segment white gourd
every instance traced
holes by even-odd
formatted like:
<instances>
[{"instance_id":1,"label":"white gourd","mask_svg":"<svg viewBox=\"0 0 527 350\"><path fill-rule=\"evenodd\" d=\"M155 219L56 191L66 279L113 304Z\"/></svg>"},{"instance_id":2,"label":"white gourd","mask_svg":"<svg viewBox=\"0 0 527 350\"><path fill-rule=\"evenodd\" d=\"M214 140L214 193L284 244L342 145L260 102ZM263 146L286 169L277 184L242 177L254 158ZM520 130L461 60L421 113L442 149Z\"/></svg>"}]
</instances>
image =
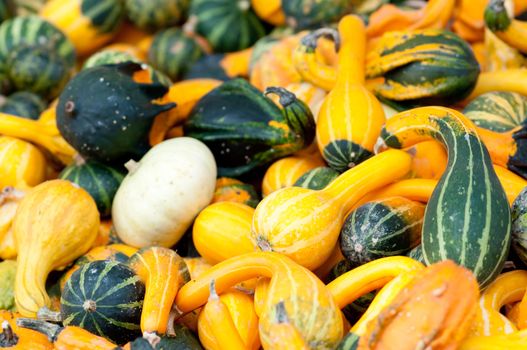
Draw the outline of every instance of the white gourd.
<instances>
[{"instance_id":1,"label":"white gourd","mask_svg":"<svg viewBox=\"0 0 527 350\"><path fill-rule=\"evenodd\" d=\"M206 145L196 139L188 137L179 137L159 143L146 153L138 163L131 161L126 164L129 171L119 188L113 201L112 212L113 223L118 236L127 244L135 247L158 246L169 247L177 243L199 212L211 202L214 193L217 169L213 155Z\"/></svg>"}]
</instances>

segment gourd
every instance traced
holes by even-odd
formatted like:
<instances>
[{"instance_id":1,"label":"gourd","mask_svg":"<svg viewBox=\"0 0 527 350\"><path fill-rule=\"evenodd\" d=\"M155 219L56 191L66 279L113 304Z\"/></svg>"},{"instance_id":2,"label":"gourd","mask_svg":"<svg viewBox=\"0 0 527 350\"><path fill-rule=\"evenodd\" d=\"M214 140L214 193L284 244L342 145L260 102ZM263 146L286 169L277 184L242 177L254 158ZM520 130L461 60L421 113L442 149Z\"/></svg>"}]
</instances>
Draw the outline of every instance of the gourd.
<instances>
[{"instance_id":1,"label":"gourd","mask_svg":"<svg viewBox=\"0 0 527 350\"><path fill-rule=\"evenodd\" d=\"M123 173L116 169L99 162L91 160L86 161L78 158L75 163L68 166L58 175L60 179L68 180L76 184L87 191L93 198L102 217L108 217L111 213L111 208L113 199L118 188L124 177Z\"/></svg>"},{"instance_id":2,"label":"gourd","mask_svg":"<svg viewBox=\"0 0 527 350\"><path fill-rule=\"evenodd\" d=\"M125 46L126 50L120 49L113 49L112 46L114 45L110 45L110 46L100 50L93 54L88 57L84 62L82 67L83 69L106 64L115 64L127 61L141 62L146 60L146 57L143 56L140 50L133 46ZM127 44L118 44L121 45L129 45Z\"/></svg>"},{"instance_id":3,"label":"gourd","mask_svg":"<svg viewBox=\"0 0 527 350\"><path fill-rule=\"evenodd\" d=\"M328 258L336 243L345 215L357 201L369 192L382 187L402 177L408 173L411 161L411 157L405 152L400 151L383 153L371 158L342 174L323 190L315 191L297 187L286 188L275 192L264 198L258 205L254 214L251 235L251 239L255 248L265 251L274 251L286 255L301 265L309 269L316 269Z\"/></svg>"},{"instance_id":4,"label":"gourd","mask_svg":"<svg viewBox=\"0 0 527 350\"><path fill-rule=\"evenodd\" d=\"M10 95L6 98L4 100L0 99L0 112L17 116L31 119L36 120L38 119L42 111L44 111L46 107L46 103L41 97L36 94L30 92L24 91L19 91Z\"/></svg>"},{"instance_id":5,"label":"gourd","mask_svg":"<svg viewBox=\"0 0 527 350\"><path fill-rule=\"evenodd\" d=\"M255 189L252 185L244 183L235 179L223 177L216 180L216 186L214 196L211 203L224 202L232 202L245 204L251 207L255 208L259 201L260 201L259 196Z\"/></svg>"},{"instance_id":6,"label":"gourd","mask_svg":"<svg viewBox=\"0 0 527 350\"><path fill-rule=\"evenodd\" d=\"M11 259L15 259L17 255L17 250L16 248L12 225L18 206L21 200L25 195L25 191L18 190L13 187L9 186L8 187L4 187L0 193L0 258L4 260Z\"/></svg>"},{"instance_id":7,"label":"gourd","mask_svg":"<svg viewBox=\"0 0 527 350\"><path fill-rule=\"evenodd\" d=\"M484 67L484 71L490 71L488 72L510 69L520 68L525 64L525 59L521 52L517 49L508 45L489 29L485 27L485 38L483 52L484 64L481 66Z\"/></svg>"},{"instance_id":8,"label":"gourd","mask_svg":"<svg viewBox=\"0 0 527 350\"><path fill-rule=\"evenodd\" d=\"M45 336L33 330L20 327L17 324L21 316L20 314L11 312L6 310L0 310L0 322L1 326L0 339L0 348L5 349L22 349L45 350L50 350L54 349L53 344L47 340Z\"/></svg>"},{"instance_id":9,"label":"gourd","mask_svg":"<svg viewBox=\"0 0 527 350\"><path fill-rule=\"evenodd\" d=\"M148 56L148 61L152 66L166 74L174 81L178 80L190 67L194 63L204 54L204 49L199 44L197 40L180 29L176 28L171 28L159 32L155 34L152 44L149 49Z\"/></svg>"},{"instance_id":10,"label":"gourd","mask_svg":"<svg viewBox=\"0 0 527 350\"><path fill-rule=\"evenodd\" d=\"M233 78L248 76L249 64L249 59L248 57L253 48L249 48L243 50L225 54L217 53L203 56L195 62L183 76L183 80L200 79L214 79L222 81L226 81ZM201 38L197 34L195 38Z\"/></svg>"},{"instance_id":11,"label":"gourd","mask_svg":"<svg viewBox=\"0 0 527 350\"><path fill-rule=\"evenodd\" d=\"M291 324L283 303L278 303L276 306L276 323L272 325L271 329L272 335L270 339L272 348L279 350L291 349L292 350L308 350L309 348L302 337L292 324Z\"/></svg>"},{"instance_id":12,"label":"gourd","mask_svg":"<svg viewBox=\"0 0 527 350\"><path fill-rule=\"evenodd\" d=\"M18 253L17 264L18 262L15 286L15 298L18 311L25 316L34 317L40 308L49 307L50 300L45 288L45 282L48 275L52 270L67 265L83 254L88 251L97 236L99 225L99 216L95 203L88 193L82 189L73 186L70 182L62 180L51 180L34 187L21 201L17 210L13 225L14 236Z\"/></svg>"},{"instance_id":13,"label":"gourd","mask_svg":"<svg viewBox=\"0 0 527 350\"><path fill-rule=\"evenodd\" d=\"M305 188L313 190L319 190L323 189L338 177L339 173L336 171L328 167L317 167L306 172L300 177L296 181L293 186Z\"/></svg>"},{"instance_id":14,"label":"gourd","mask_svg":"<svg viewBox=\"0 0 527 350\"><path fill-rule=\"evenodd\" d=\"M224 83L203 97L194 108L184 127L185 135L201 140L211 149L218 165L218 172L220 176L236 177L266 164L275 159L289 155L311 144L314 137L315 127L312 114L308 107L285 89L279 88L268 88L265 94L277 94L280 98L281 110L269 99L243 79L234 79Z\"/></svg>"},{"instance_id":15,"label":"gourd","mask_svg":"<svg viewBox=\"0 0 527 350\"><path fill-rule=\"evenodd\" d=\"M106 338L119 344L125 343L139 334L139 326L145 292L145 286L131 268L124 264L114 261L107 261L101 260L84 264L79 270L75 271L65 285L61 298L61 315L64 326L77 326L85 329L92 333Z\"/></svg>"},{"instance_id":16,"label":"gourd","mask_svg":"<svg viewBox=\"0 0 527 350\"><path fill-rule=\"evenodd\" d=\"M447 164L447 154L443 146L438 141L427 141L421 142L408 149L408 150L412 155L412 173L411 177L423 179L439 179L445 171Z\"/></svg>"},{"instance_id":17,"label":"gourd","mask_svg":"<svg viewBox=\"0 0 527 350\"><path fill-rule=\"evenodd\" d=\"M504 0L490 0L484 12L485 25L502 40L510 46L516 48L523 53L527 53L527 45L526 41L527 37L527 24L511 17L507 11Z\"/></svg>"},{"instance_id":18,"label":"gourd","mask_svg":"<svg viewBox=\"0 0 527 350\"><path fill-rule=\"evenodd\" d=\"M197 215L213 198L216 176L216 165L212 154L206 146L197 140L186 137L182 137L164 141L151 149L138 163L132 162L128 163L129 172L124 179L115 196L112 208L113 223L118 235L126 244L137 247L143 247L155 245L159 246L170 247L178 241Z\"/></svg>"},{"instance_id":19,"label":"gourd","mask_svg":"<svg viewBox=\"0 0 527 350\"><path fill-rule=\"evenodd\" d=\"M14 290L16 270L17 265L15 260L5 260L0 263L0 279L2 282L0 285L0 310L16 311L14 296Z\"/></svg>"},{"instance_id":20,"label":"gourd","mask_svg":"<svg viewBox=\"0 0 527 350\"><path fill-rule=\"evenodd\" d=\"M47 163L43 153L36 147L30 143L19 139L7 136L0 136L0 164L3 164L0 168L0 189L8 186L12 186L23 190L36 185L44 181L46 177L46 169Z\"/></svg>"},{"instance_id":21,"label":"gourd","mask_svg":"<svg viewBox=\"0 0 527 350\"><path fill-rule=\"evenodd\" d=\"M195 18L195 31L206 38L213 48L214 52L230 52L242 50L250 46L257 40L265 35L266 30L263 24L250 7L250 0L239 1L237 0L196 0L191 2L189 13L190 18Z\"/></svg>"},{"instance_id":22,"label":"gourd","mask_svg":"<svg viewBox=\"0 0 527 350\"><path fill-rule=\"evenodd\" d=\"M259 319L259 327L260 339L264 348L269 348L271 334L270 327L276 323L275 308L277 303L283 302L291 323L310 347L321 349L331 349L335 347L342 337L343 328L341 315L331 295L322 282L311 272L295 263L284 255L272 252L253 252L229 259L217 264L191 283L185 285L179 292L176 298L176 306L183 312L187 312L205 304L209 295L209 283L214 280L217 293L220 295L235 284L259 276L263 276L271 279L264 307Z\"/></svg>"},{"instance_id":23,"label":"gourd","mask_svg":"<svg viewBox=\"0 0 527 350\"><path fill-rule=\"evenodd\" d=\"M159 247L149 247L140 250L130 257L128 264L144 284L146 289L141 315L141 328L143 335L148 334L165 334L172 321L171 317L173 313L172 306L176 295L181 286L190 281L190 277L187 266L182 258L171 249Z\"/></svg>"},{"instance_id":24,"label":"gourd","mask_svg":"<svg viewBox=\"0 0 527 350\"><path fill-rule=\"evenodd\" d=\"M467 103L482 94L494 91L506 91L519 93L523 95L527 95L527 88L525 84L523 84L525 78L527 78L527 69L523 68L519 68L515 69L510 69L487 72L482 72L479 76L476 85L471 93L462 103Z\"/></svg>"},{"instance_id":25,"label":"gourd","mask_svg":"<svg viewBox=\"0 0 527 350\"><path fill-rule=\"evenodd\" d=\"M212 204L203 209L195 219L192 231L193 242L199 254L209 263L214 264L235 256L254 251L254 248L250 238L252 218L254 213L254 209L244 204L232 202L221 202Z\"/></svg>"},{"instance_id":26,"label":"gourd","mask_svg":"<svg viewBox=\"0 0 527 350\"><path fill-rule=\"evenodd\" d=\"M461 0L456 6L456 10L454 13L454 21L452 25L453 30L461 37L465 40L471 42L475 42L480 41L485 38L486 39L487 34L485 31L485 26L482 9L488 4L488 0Z\"/></svg>"},{"instance_id":27,"label":"gourd","mask_svg":"<svg viewBox=\"0 0 527 350\"><path fill-rule=\"evenodd\" d=\"M511 334L492 336L483 336L467 337L461 344L459 348L461 350L490 350L500 348L507 347L511 349L515 349L520 348L525 345L525 338L527 335L527 330L522 330Z\"/></svg>"},{"instance_id":28,"label":"gourd","mask_svg":"<svg viewBox=\"0 0 527 350\"><path fill-rule=\"evenodd\" d=\"M318 118L318 114L324 99L327 95L326 91L310 83L306 82L289 83L285 88L297 96L297 98L301 100L308 105L312 112L316 122Z\"/></svg>"},{"instance_id":29,"label":"gourd","mask_svg":"<svg viewBox=\"0 0 527 350\"><path fill-rule=\"evenodd\" d=\"M200 341L205 349L211 350L220 349L234 349L231 342L221 342L223 337L239 340L241 349L259 349L260 345L260 341L258 335L258 318L254 310L254 303L251 297L244 293L237 291L233 291L224 293L220 296L217 295L215 290L211 287L211 292L208 303L205 305L200 313L198 321L198 332ZM223 333L219 339L216 335L217 331Z\"/></svg>"},{"instance_id":30,"label":"gourd","mask_svg":"<svg viewBox=\"0 0 527 350\"><path fill-rule=\"evenodd\" d=\"M495 281L491 284L482 293L477 310L476 317L471 328L470 335L475 336L489 336L494 335L511 334L519 329L508 319L500 313L500 309L505 305L515 302L520 301L524 295L526 290L525 285L527 281L527 272L522 270L517 270L504 273L497 277Z\"/></svg>"},{"instance_id":31,"label":"gourd","mask_svg":"<svg viewBox=\"0 0 527 350\"><path fill-rule=\"evenodd\" d=\"M390 147L399 148L408 147L416 143L434 138L439 141L447 148L448 156L447 168L429 200L423 222L422 243L425 261L429 264L448 259L468 268L474 272L481 286L486 286L498 275L506 259L510 244L510 210L505 193L493 168L489 153L476 132L476 128L470 120L457 111L442 107L422 107L399 113L387 121L381 133L383 142Z\"/></svg>"},{"instance_id":32,"label":"gourd","mask_svg":"<svg viewBox=\"0 0 527 350\"><path fill-rule=\"evenodd\" d=\"M111 40L118 31L125 14L123 2L118 0L91 1L87 0L77 0L73 1L63 0L53 0L47 2L39 12L40 16L51 23L64 33L71 41L75 47L77 54L84 56L98 49Z\"/></svg>"},{"instance_id":33,"label":"gourd","mask_svg":"<svg viewBox=\"0 0 527 350\"><path fill-rule=\"evenodd\" d=\"M84 157L107 163L125 161L132 157L139 157L146 153L148 146L148 131L151 126L155 116L174 107L174 103L158 104L152 101L161 97L167 92L167 88L160 84L144 84L136 83L132 78L133 73L141 70L141 65L131 62L126 62L121 64L100 66L84 69L69 82L60 96L57 108L57 125L64 138Z\"/></svg>"},{"instance_id":34,"label":"gourd","mask_svg":"<svg viewBox=\"0 0 527 350\"><path fill-rule=\"evenodd\" d=\"M171 0L167 1L163 0L125 0L125 7L127 16L135 26L145 30L153 31L173 26L183 21L186 17L189 8L190 0Z\"/></svg>"},{"instance_id":35,"label":"gourd","mask_svg":"<svg viewBox=\"0 0 527 350\"><path fill-rule=\"evenodd\" d=\"M277 160L268 168L264 175L262 182L262 195L266 196L275 191L287 187L291 187L304 173L317 167L323 166L324 163L320 156L310 157L304 157L292 156Z\"/></svg>"},{"instance_id":36,"label":"gourd","mask_svg":"<svg viewBox=\"0 0 527 350\"><path fill-rule=\"evenodd\" d=\"M509 131L521 125L527 116L527 98L518 93L506 91L495 91L480 95L470 102L463 110L463 114L473 122L478 127L501 133Z\"/></svg>"},{"instance_id":37,"label":"gourd","mask_svg":"<svg viewBox=\"0 0 527 350\"><path fill-rule=\"evenodd\" d=\"M320 1L308 0L291 0L282 3L282 9L285 15L287 25L298 30L316 28L329 23L336 21L352 9L352 5L350 2L343 0L324 0Z\"/></svg>"},{"instance_id":38,"label":"gourd","mask_svg":"<svg viewBox=\"0 0 527 350\"><path fill-rule=\"evenodd\" d=\"M121 350L154 350L177 349L202 350L203 348L198 340L197 340L195 335L187 328L177 324L174 331L176 335L165 336L161 336L159 341L154 345L148 340L142 337L135 340L118 349Z\"/></svg>"},{"instance_id":39,"label":"gourd","mask_svg":"<svg viewBox=\"0 0 527 350\"><path fill-rule=\"evenodd\" d=\"M259 18L273 25L278 26L285 24L285 16L282 10L281 0L274 0L270 1L260 0L251 0L251 4L252 8Z\"/></svg>"},{"instance_id":40,"label":"gourd","mask_svg":"<svg viewBox=\"0 0 527 350\"><path fill-rule=\"evenodd\" d=\"M420 346L435 348L456 348L469 331L477 308L479 293L479 288L475 276L468 270L455 264L451 261L445 261L431 265L414 278L405 289L400 292L385 310L381 312L378 318L370 321L365 334L360 337L358 349L381 348L396 341L401 349L414 349Z\"/></svg>"},{"instance_id":41,"label":"gourd","mask_svg":"<svg viewBox=\"0 0 527 350\"><path fill-rule=\"evenodd\" d=\"M402 197L392 197L387 199L369 202L352 211L345 220L340 233L340 244L342 253L354 267L376 259L387 256L402 255L420 243L425 205Z\"/></svg>"},{"instance_id":42,"label":"gourd","mask_svg":"<svg viewBox=\"0 0 527 350\"><path fill-rule=\"evenodd\" d=\"M334 41L340 40L342 44L339 53L338 79L322 104L317 121L317 141L320 152L330 167L341 172L358 164L372 156L373 147L385 120L384 112L379 102L366 88L364 84L364 64L366 52L366 37L363 23L358 17L351 15L345 17L339 22L339 40L335 33Z\"/></svg>"},{"instance_id":43,"label":"gourd","mask_svg":"<svg viewBox=\"0 0 527 350\"><path fill-rule=\"evenodd\" d=\"M527 262L527 216L526 217L527 209L527 188L524 188L518 196L514 201L512 205L511 211L512 223L511 233L512 237L512 249L516 252L518 256L523 262Z\"/></svg>"},{"instance_id":44,"label":"gourd","mask_svg":"<svg viewBox=\"0 0 527 350\"><path fill-rule=\"evenodd\" d=\"M405 31L391 32L385 33L369 54L366 74L368 78L384 77L384 82L374 88L375 94L397 109L402 110L415 106L435 104L451 105L467 97L474 88L480 72L479 66L470 46L455 34L445 30L431 29L409 32ZM455 54L455 60L451 59Z\"/></svg>"}]
</instances>

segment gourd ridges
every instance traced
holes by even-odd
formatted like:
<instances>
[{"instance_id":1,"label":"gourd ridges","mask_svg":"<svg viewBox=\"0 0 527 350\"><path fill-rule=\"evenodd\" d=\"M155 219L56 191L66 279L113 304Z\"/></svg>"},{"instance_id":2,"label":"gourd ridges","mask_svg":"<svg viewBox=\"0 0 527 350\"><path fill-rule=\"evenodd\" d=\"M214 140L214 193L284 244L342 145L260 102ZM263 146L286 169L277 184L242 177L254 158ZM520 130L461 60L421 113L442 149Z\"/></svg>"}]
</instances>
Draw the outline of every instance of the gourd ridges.
<instances>
[{"instance_id":1,"label":"gourd ridges","mask_svg":"<svg viewBox=\"0 0 527 350\"><path fill-rule=\"evenodd\" d=\"M371 157L374 154L356 143L343 139L341 140L335 140L326 145L323 151L323 157L330 167L340 172L343 172Z\"/></svg>"},{"instance_id":2,"label":"gourd ridges","mask_svg":"<svg viewBox=\"0 0 527 350\"><path fill-rule=\"evenodd\" d=\"M84 16L90 19L91 23L102 33L112 33L117 29L121 22L120 20L124 13L124 4L119 0L83 0L81 3L81 11Z\"/></svg>"}]
</instances>

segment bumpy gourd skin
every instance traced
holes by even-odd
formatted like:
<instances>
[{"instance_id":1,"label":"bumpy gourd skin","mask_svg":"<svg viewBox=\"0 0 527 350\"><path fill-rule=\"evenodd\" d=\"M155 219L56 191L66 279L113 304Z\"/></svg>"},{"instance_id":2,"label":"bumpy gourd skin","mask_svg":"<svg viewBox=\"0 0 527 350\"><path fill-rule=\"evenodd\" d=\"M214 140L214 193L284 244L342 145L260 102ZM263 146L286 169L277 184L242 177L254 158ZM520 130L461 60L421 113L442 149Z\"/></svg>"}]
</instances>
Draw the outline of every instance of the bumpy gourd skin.
<instances>
[{"instance_id":1,"label":"bumpy gourd skin","mask_svg":"<svg viewBox=\"0 0 527 350\"><path fill-rule=\"evenodd\" d=\"M24 316L35 317L40 308L50 306L50 300L45 288L46 279L50 271L68 264L88 251L97 236L100 222L99 215L95 202L87 192L64 180L52 180L41 184L34 188L21 202L14 220L14 233L18 254L18 264L15 285L15 298L18 311Z\"/></svg>"}]
</instances>

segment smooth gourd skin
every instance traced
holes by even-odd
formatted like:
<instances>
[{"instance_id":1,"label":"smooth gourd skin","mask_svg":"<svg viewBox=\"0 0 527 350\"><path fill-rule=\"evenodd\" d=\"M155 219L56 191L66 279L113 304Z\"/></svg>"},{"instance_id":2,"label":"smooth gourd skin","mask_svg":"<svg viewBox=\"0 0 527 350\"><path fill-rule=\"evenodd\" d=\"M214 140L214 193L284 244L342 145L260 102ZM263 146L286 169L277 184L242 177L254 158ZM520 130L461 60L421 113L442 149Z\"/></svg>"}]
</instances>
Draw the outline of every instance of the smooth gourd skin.
<instances>
[{"instance_id":1,"label":"smooth gourd skin","mask_svg":"<svg viewBox=\"0 0 527 350\"><path fill-rule=\"evenodd\" d=\"M118 236L127 244L135 247L160 246L169 247L177 243L196 216L213 199L216 177L216 165L211 151L202 143L195 139L187 137L181 137L167 140L155 146L137 163L130 165L131 170L121 184L116 194L112 207L112 218Z\"/></svg>"},{"instance_id":2,"label":"smooth gourd skin","mask_svg":"<svg viewBox=\"0 0 527 350\"><path fill-rule=\"evenodd\" d=\"M145 293L145 286L131 268L124 264L114 261L95 261L84 265L72 275L66 284L61 297L61 313L64 325L79 326L95 334L106 338L120 344L125 343L139 335L139 325Z\"/></svg>"},{"instance_id":3,"label":"smooth gourd skin","mask_svg":"<svg viewBox=\"0 0 527 350\"><path fill-rule=\"evenodd\" d=\"M472 270L481 286L486 286L499 274L507 256L511 240L510 229L510 211L506 195L493 168L488 151L478 136L474 125L462 114L452 109L441 107L422 107L400 113L388 120L382 132L382 141L390 147L399 148L408 147L416 143L433 138L444 144L448 152L448 163L445 171L428 202L423 225L422 243L425 260L431 264L448 258Z\"/></svg>"},{"instance_id":4,"label":"smooth gourd skin","mask_svg":"<svg viewBox=\"0 0 527 350\"><path fill-rule=\"evenodd\" d=\"M0 164L3 164L0 168L0 188L2 189L7 186L13 186L19 189L23 189L37 185L45 180L46 176L46 160L43 153L31 143L8 136L0 136Z\"/></svg>"},{"instance_id":5,"label":"smooth gourd skin","mask_svg":"<svg viewBox=\"0 0 527 350\"><path fill-rule=\"evenodd\" d=\"M39 309L50 305L50 300L45 288L45 283L47 276L52 270L67 265L86 252L91 246L97 236L99 225L99 215L94 201L87 192L64 180L53 180L42 183L29 192L20 203L13 224L14 233L18 255L18 265L15 288L15 298L18 311L25 316L34 317Z\"/></svg>"}]
</instances>

